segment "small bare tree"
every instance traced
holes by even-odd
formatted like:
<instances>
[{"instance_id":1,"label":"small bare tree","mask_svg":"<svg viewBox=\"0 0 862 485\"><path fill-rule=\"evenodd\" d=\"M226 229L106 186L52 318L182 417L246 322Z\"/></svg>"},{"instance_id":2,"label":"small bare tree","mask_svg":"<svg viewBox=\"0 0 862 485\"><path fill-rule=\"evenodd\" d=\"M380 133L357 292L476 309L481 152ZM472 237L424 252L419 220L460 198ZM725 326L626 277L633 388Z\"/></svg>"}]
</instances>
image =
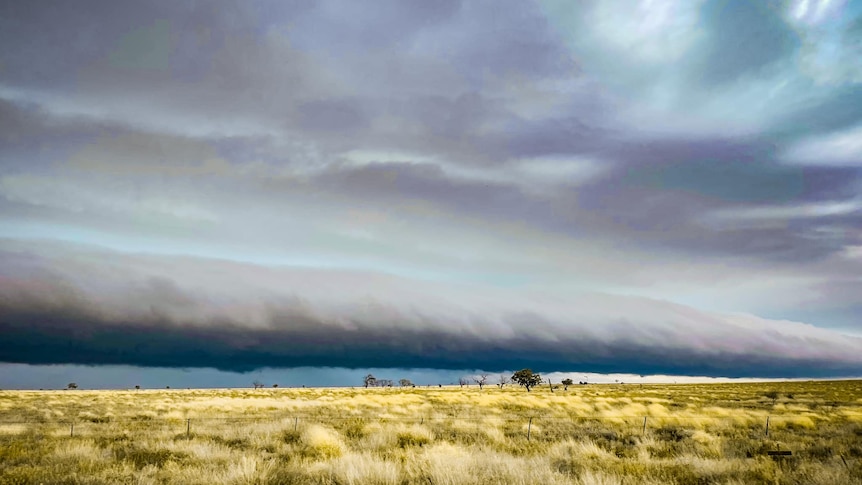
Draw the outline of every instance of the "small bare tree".
<instances>
[{"instance_id":1,"label":"small bare tree","mask_svg":"<svg viewBox=\"0 0 862 485\"><path fill-rule=\"evenodd\" d=\"M507 384L511 381L510 380L508 376L504 374L501 374L498 379L498 384L501 389Z\"/></svg>"},{"instance_id":2,"label":"small bare tree","mask_svg":"<svg viewBox=\"0 0 862 485\"><path fill-rule=\"evenodd\" d=\"M413 384L409 379L403 378L399 380L399 385L402 387L408 387L413 386Z\"/></svg>"},{"instance_id":3,"label":"small bare tree","mask_svg":"<svg viewBox=\"0 0 862 485\"><path fill-rule=\"evenodd\" d=\"M458 384L459 382L460 387L462 387L463 389L464 386L469 384L469 381L467 377L459 377Z\"/></svg>"},{"instance_id":4,"label":"small bare tree","mask_svg":"<svg viewBox=\"0 0 862 485\"><path fill-rule=\"evenodd\" d=\"M266 385L258 380L255 380L253 383L254 389L259 389L264 387Z\"/></svg>"},{"instance_id":5,"label":"small bare tree","mask_svg":"<svg viewBox=\"0 0 862 485\"><path fill-rule=\"evenodd\" d=\"M479 386L481 391L483 387L487 381L489 375L485 374L480 374L480 375L473 377L473 381L477 383Z\"/></svg>"},{"instance_id":6,"label":"small bare tree","mask_svg":"<svg viewBox=\"0 0 862 485\"><path fill-rule=\"evenodd\" d=\"M573 383L572 379L568 378L561 381L564 386L564 390L568 390L568 386L573 385Z\"/></svg>"},{"instance_id":7,"label":"small bare tree","mask_svg":"<svg viewBox=\"0 0 862 485\"><path fill-rule=\"evenodd\" d=\"M75 382L71 382L67 384L67 389L77 389L78 387L78 386Z\"/></svg>"}]
</instances>

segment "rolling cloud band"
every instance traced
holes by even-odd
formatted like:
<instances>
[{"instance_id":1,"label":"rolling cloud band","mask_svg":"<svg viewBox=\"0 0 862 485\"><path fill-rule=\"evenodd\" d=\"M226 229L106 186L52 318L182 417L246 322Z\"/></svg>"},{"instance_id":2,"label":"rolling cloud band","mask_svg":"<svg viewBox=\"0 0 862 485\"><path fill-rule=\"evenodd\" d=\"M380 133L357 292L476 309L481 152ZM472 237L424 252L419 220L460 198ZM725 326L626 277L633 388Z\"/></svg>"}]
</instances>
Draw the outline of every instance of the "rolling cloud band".
<instances>
[{"instance_id":1,"label":"rolling cloud band","mask_svg":"<svg viewBox=\"0 0 862 485\"><path fill-rule=\"evenodd\" d=\"M862 340L800 323L771 321L751 316L711 314L664 301L603 294L575 294L561 300L521 294L512 291L462 288L458 293L443 285L357 272L262 267L186 258L142 258L107 252L98 255L103 265L87 264L89 275L74 274L81 253L68 249L47 257L31 251L1 252L4 270L2 291L0 361L42 364L125 364L166 367L214 367L222 370L247 371L264 367L318 366L355 368L380 367L501 370L527 366L547 370L591 369L597 372L632 372L745 377L857 375L862 371ZM243 280L271 286L264 299L262 289L243 287Z\"/></svg>"}]
</instances>

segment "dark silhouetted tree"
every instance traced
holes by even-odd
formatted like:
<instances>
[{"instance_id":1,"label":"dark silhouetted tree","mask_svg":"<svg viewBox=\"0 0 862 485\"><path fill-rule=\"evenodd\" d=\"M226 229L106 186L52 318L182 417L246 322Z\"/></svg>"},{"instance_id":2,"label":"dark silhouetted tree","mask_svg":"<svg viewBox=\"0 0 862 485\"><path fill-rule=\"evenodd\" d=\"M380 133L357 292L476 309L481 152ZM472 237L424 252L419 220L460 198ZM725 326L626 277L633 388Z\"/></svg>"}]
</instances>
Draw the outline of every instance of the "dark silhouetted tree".
<instances>
[{"instance_id":1,"label":"dark silhouetted tree","mask_svg":"<svg viewBox=\"0 0 862 485\"><path fill-rule=\"evenodd\" d=\"M531 369L523 369L514 373L511 379L513 383L516 383L526 388L529 393L531 388L542 383L543 379L539 373L533 373Z\"/></svg>"},{"instance_id":2,"label":"dark silhouetted tree","mask_svg":"<svg viewBox=\"0 0 862 485\"><path fill-rule=\"evenodd\" d=\"M363 382L364 382L364 387L367 388L370 386L376 386L377 384L377 379L371 374L367 374L369 375L366 375Z\"/></svg>"},{"instance_id":3,"label":"dark silhouetted tree","mask_svg":"<svg viewBox=\"0 0 862 485\"><path fill-rule=\"evenodd\" d=\"M402 387L408 387L413 386L413 383L408 379L403 378L399 380L399 385Z\"/></svg>"},{"instance_id":4,"label":"dark silhouetted tree","mask_svg":"<svg viewBox=\"0 0 862 485\"><path fill-rule=\"evenodd\" d=\"M273 384L272 387L274 388L278 388L278 384Z\"/></svg>"},{"instance_id":5,"label":"dark silhouetted tree","mask_svg":"<svg viewBox=\"0 0 862 485\"><path fill-rule=\"evenodd\" d=\"M253 383L254 389L259 389L264 387L265 385L265 384L257 380L256 379Z\"/></svg>"},{"instance_id":6,"label":"dark silhouetted tree","mask_svg":"<svg viewBox=\"0 0 862 485\"><path fill-rule=\"evenodd\" d=\"M482 391L483 387L487 381L489 375L485 374L481 374L473 378L473 381L477 383L479 386Z\"/></svg>"},{"instance_id":7,"label":"dark silhouetted tree","mask_svg":"<svg viewBox=\"0 0 862 485\"><path fill-rule=\"evenodd\" d=\"M72 382L67 384L67 389L77 389L78 387L78 385L76 383Z\"/></svg>"},{"instance_id":8,"label":"dark silhouetted tree","mask_svg":"<svg viewBox=\"0 0 862 485\"><path fill-rule=\"evenodd\" d=\"M139 385L135 385L135 389L138 390L140 390L141 386Z\"/></svg>"},{"instance_id":9,"label":"dark silhouetted tree","mask_svg":"<svg viewBox=\"0 0 862 485\"><path fill-rule=\"evenodd\" d=\"M568 378L561 381L561 382L564 386L564 390L568 390L568 386L573 385L573 383L572 379Z\"/></svg>"}]
</instances>

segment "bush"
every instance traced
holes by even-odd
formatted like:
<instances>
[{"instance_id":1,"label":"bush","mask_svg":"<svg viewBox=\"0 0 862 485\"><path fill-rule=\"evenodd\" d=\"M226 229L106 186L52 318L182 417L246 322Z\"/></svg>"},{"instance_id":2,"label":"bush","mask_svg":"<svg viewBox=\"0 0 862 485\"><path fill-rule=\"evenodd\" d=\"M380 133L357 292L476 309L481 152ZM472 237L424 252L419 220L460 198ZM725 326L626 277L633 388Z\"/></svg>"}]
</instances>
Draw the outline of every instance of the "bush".
<instances>
[{"instance_id":1,"label":"bush","mask_svg":"<svg viewBox=\"0 0 862 485\"><path fill-rule=\"evenodd\" d=\"M664 426L659 428L655 429L654 434L660 439L666 441L672 441L677 442L682 441L692 436L692 432L675 426Z\"/></svg>"},{"instance_id":2,"label":"bush","mask_svg":"<svg viewBox=\"0 0 862 485\"><path fill-rule=\"evenodd\" d=\"M114 454L117 460L131 462L136 468L140 469L150 465L156 466L160 468L169 461L178 461L187 455L164 449L146 449L138 448L133 445L127 445L115 449Z\"/></svg>"}]
</instances>

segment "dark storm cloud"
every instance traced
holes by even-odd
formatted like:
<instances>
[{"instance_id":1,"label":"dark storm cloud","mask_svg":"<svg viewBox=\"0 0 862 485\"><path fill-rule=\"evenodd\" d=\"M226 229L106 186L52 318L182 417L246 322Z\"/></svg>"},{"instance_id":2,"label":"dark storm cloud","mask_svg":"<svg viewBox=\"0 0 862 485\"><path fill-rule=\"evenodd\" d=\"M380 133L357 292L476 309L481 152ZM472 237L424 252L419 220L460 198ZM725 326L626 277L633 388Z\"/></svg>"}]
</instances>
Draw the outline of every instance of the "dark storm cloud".
<instances>
[{"instance_id":1,"label":"dark storm cloud","mask_svg":"<svg viewBox=\"0 0 862 485\"><path fill-rule=\"evenodd\" d=\"M264 268L207 261L129 257L108 253L67 252L47 257L28 251L4 251L1 322L4 337L0 350L1 361L26 363L123 364L166 367L215 367L223 370L244 371L265 367L328 366L349 367L407 367L509 369L521 366L560 370L588 368L603 372L635 372L740 376L816 376L857 373L862 369L858 354L862 341L802 324L768 321L753 317L714 315L659 301L603 295L574 296L570 301L535 301L510 294L462 294L458 297L443 288L423 283L412 289L403 287L409 281L369 274ZM250 301L246 289L229 283L246 280L270 289ZM162 273L167 266L175 269L168 275L154 278L147 273Z\"/></svg>"},{"instance_id":2,"label":"dark storm cloud","mask_svg":"<svg viewBox=\"0 0 862 485\"><path fill-rule=\"evenodd\" d=\"M665 348L658 342L601 342L596 340L563 337L557 342L536 341L529 334L492 343L488 339L423 329L334 329L321 322L308 321L298 314L276 317L275 324L289 325L289 329L249 329L237 324L215 322L204 327L179 326L166 322L95 321L93 315L70 316L67 308L62 314L42 313L15 313L3 308L4 318L0 325L7 339L0 346L0 361L37 364L131 365L149 367L210 367L227 371L246 372L262 368L320 367L371 368L419 368L452 369L477 368L495 371L528 367L541 371L572 371L587 368L592 372L719 376L728 377L820 377L855 376L862 372L862 364L851 361L837 361L825 356L814 358L797 358L789 355L765 356L754 353L742 355L736 352L699 352L683 348ZM791 338L777 343L792 346L795 339ZM806 345L818 343L807 340Z\"/></svg>"}]
</instances>

